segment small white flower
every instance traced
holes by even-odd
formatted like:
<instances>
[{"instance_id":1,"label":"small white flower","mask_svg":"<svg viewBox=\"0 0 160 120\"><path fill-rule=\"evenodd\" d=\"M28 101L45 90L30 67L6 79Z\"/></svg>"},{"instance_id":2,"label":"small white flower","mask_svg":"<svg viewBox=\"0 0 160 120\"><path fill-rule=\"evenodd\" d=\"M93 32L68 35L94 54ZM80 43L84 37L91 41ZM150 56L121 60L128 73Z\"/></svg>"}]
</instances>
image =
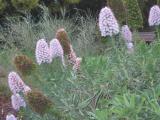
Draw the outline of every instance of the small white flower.
<instances>
[{"instance_id":1,"label":"small white flower","mask_svg":"<svg viewBox=\"0 0 160 120\"><path fill-rule=\"evenodd\" d=\"M126 25L122 26L122 28L121 33L122 37L126 43L128 43L132 42L132 33L129 28L128 25Z\"/></svg>"},{"instance_id":2,"label":"small white flower","mask_svg":"<svg viewBox=\"0 0 160 120\"><path fill-rule=\"evenodd\" d=\"M13 109L17 110L18 112L20 108L21 107L26 107L26 104L23 98L18 94L13 94L11 97L11 101Z\"/></svg>"},{"instance_id":3,"label":"small white flower","mask_svg":"<svg viewBox=\"0 0 160 120\"><path fill-rule=\"evenodd\" d=\"M153 5L155 6L151 7L149 14L149 20L148 18L149 26L155 26L160 25L160 9L158 5Z\"/></svg>"},{"instance_id":4,"label":"small white flower","mask_svg":"<svg viewBox=\"0 0 160 120\"><path fill-rule=\"evenodd\" d=\"M20 92L24 92L24 88L25 84L24 83L20 77L16 72L10 72L8 76L8 81L9 87L13 94L15 94Z\"/></svg>"},{"instance_id":5,"label":"small white flower","mask_svg":"<svg viewBox=\"0 0 160 120\"><path fill-rule=\"evenodd\" d=\"M11 114L6 116L6 120L17 120L17 118L13 115Z\"/></svg>"},{"instance_id":6,"label":"small white flower","mask_svg":"<svg viewBox=\"0 0 160 120\"><path fill-rule=\"evenodd\" d=\"M50 48L49 46L50 52L50 57L53 59L57 57L60 57L62 61L62 63L65 67L64 56L64 52L62 47L59 41L60 40L54 39L53 38L50 42Z\"/></svg>"},{"instance_id":7,"label":"small white flower","mask_svg":"<svg viewBox=\"0 0 160 120\"><path fill-rule=\"evenodd\" d=\"M102 8L99 14L99 28L101 33L101 37L102 35L103 37L117 35L119 32L119 26L117 21L112 11L109 7L106 7Z\"/></svg>"},{"instance_id":8,"label":"small white flower","mask_svg":"<svg viewBox=\"0 0 160 120\"><path fill-rule=\"evenodd\" d=\"M42 63L50 63L51 61L50 55L49 52L49 48L47 42L46 43L45 39L41 39L37 41L35 55L36 53L36 60L39 65Z\"/></svg>"}]
</instances>

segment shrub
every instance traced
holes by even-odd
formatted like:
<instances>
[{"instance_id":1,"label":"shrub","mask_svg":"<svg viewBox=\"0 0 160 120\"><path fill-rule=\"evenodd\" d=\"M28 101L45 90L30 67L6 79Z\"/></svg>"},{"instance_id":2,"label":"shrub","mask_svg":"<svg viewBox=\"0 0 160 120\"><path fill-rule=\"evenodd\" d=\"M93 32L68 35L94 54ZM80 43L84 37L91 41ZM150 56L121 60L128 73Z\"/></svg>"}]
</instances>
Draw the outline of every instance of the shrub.
<instances>
[{"instance_id":1,"label":"shrub","mask_svg":"<svg viewBox=\"0 0 160 120\"><path fill-rule=\"evenodd\" d=\"M107 0L107 4L111 7L114 13L120 24L121 24L126 21L126 13L124 4L122 0Z\"/></svg>"},{"instance_id":2,"label":"shrub","mask_svg":"<svg viewBox=\"0 0 160 120\"><path fill-rule=\"evenodd\" d=\"M137 0L124 0L124 4L126 5L127 11L127 20L128 24L132 29L136 29L144 27L143 26L143 19L141 11L138 3Z\"/></svg>"},{"instance_id":3,"label":"shrub","mask_svg":"<svg viewBox=\"0 0 160 120\"><path fill-rule=\"evenodd\" d=\"M20 10L30 10L34 8L38 5L39 0L11 0L12 5L17 9Z\"/></svg>"},{"instance_id":4,"label":"shrub","mask_svg":"<svg viewBox=\"0 0 160 120\"><path fill-rule=\"evenodd\" d=\"M6 7L6 3L5 0L0 0L0 13L4 13L3 12Z\"/></svg>"}]
</instances>

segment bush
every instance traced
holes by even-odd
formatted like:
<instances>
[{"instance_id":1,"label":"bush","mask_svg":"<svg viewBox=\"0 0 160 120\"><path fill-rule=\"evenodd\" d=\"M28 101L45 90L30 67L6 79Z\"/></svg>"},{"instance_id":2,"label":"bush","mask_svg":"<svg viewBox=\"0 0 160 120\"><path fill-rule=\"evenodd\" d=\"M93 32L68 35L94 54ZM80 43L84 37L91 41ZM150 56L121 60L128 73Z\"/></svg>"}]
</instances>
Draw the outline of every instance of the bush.
<instances>
[{"instance_id":1,"label":"bush","mask_svg":"<svg viewBox=\"0 0 160 120\"><path fill-rule=\"evenodd\" d=\"M0 13L4 13L3 12L6 7L6 2L4 0L0 0Z\"/></svg>"},{"instance_id":2,"label":"bush","mask_svg":"<svg viewBox=\"0 0 160 120\"><path fill-rule=\"evenodd\" d=\"M143 19L141 11L138 3L137 0L123 0L125 5L126 5L127 11L127 20L128 24L132 29L136 29L144 27L143 26Z\"/></svg>"},{"instance_id":3,"label":"bush","mask_svg":"<svg viewBox=\"0 0 160 120\"><path fill-rule=\"evenodd\" d=\"M122 0L107 0L107 4L111 7L114 13L120 24L121 24L126 21L126 13L124 4Z\"/></svg>"},{"instance_id":4,"label":"bush","mask_svg":"<svg viewBox=\"0 0 160 120\"><path fill-rule=\"evenodd\" d=\"M20 10L29 10L29 11L34 8L38 5L39 0L11 0L12 5L17 9Z\"/></svg>"}]
</instances>

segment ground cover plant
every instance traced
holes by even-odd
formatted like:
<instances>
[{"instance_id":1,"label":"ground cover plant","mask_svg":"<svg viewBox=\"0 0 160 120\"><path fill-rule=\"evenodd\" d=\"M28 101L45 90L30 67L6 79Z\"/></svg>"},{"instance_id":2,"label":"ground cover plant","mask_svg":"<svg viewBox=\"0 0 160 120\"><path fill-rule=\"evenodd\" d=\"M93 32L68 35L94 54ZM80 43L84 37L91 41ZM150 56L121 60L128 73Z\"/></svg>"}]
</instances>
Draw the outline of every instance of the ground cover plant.
<instances>
[{"instance_id":1,"label":"ground cover plant","mask_svg":"<svg viewBox=\"0 0 160 120\"><path fill-rule=\"evenodd\" d=\"M116 23L116 29L112 29L112 24L108 23L111 27L114 36L113 38L107 37L106 33L101 36L100 32L97 25L97 20L89 14L85 17L77 15L71 19L69 18L62 19L50 17L46 10L42 20L35 24L29 17L29 14L27 18L8 18L8 28L0 28L0 40L2 44L0 51L0 97L10 99L13 92L20 92L21 99L19 95L11 97L22 101L19 108L15 104L15 110L6 111L6 107L0 105L0 110L5 112L0 113L0 119L5 119L4 114L9 118L16 120L12 114L19 118L17 119L30 120L158 120L160 116L160 108L159 103L160 91L160 40L158 36L150 45L147 44L141 39L136 31L132 34L128 27L129 26L123 26L123 31L128 30L127 37L119 35L117 35L118 23ZM37 41L43 38L46 44L44 49L53 38L58 38L57 32L60 28L64 28L68 35L67 50L64 52L65 66L61 60L62 59L52 57L52 61L48 60L47 57L44 58L37 62L35 52ZM82 58L79 70L74 72L73 66L66 62L71 60L69 57L73 51ZM16 87L20 84L21 89L9 89L7 80L13 80L14 78L18 78L17 86L13 86L9 83L10 87ZM39 50L37 53L46 54L43 50ZM134 49L135 50L129 51L133 46L131 43L134 43ZM59 57L63 56L54 49ZM23 98L26 102L26 104L21 100ZM103 28L102 26L102 32L106 32ZM112 19L116 19L112 14ZM133 37L131 40L128 36ZM112 36L111 32L108 36ZM125 38L129 40L124 41ZM64 41L61 39L60 43ZM55 42L59 45L58 41ZM106 8L111 12L110 9ZM12 104L13 107L14 102Z\"/></svg>"}]
</instances>

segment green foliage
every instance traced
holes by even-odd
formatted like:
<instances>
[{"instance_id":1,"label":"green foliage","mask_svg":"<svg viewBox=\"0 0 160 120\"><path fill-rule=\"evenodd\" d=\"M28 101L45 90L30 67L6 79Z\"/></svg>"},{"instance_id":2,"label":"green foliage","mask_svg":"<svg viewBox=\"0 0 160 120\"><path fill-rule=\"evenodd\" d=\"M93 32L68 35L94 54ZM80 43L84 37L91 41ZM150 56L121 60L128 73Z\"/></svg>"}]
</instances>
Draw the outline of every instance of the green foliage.
<instances>
[{"instance_id":1,"label":"green foliage","mask_svg":"<svg viewBox=\"0 0 160 120\"><path fill-rule=\"evenodd\" d=\"M114 13L120 24L123 24L121 23L126 22L126 10L125 6L123 2L123 0L107 0L107 4L111 7Z\"/></svg>"},{"instance_id":2,"label":"green foliage","mask_svg":"<svg viewBox=\"0 0 160 120\"><path fill-rule=\"evenodd\" d=\"M21 53L26 55L35 60L35 49L36 41L41 38L46 38L50 40L54 37L58 28L65 28L73 46L76 51L77 55L83 58L81 66L81 70L79 74L73 74L71 69L68 66L64 71L63 67L60 67L60 63L57 58L50 64L45 64L37 67L36 77L32 75L26 78L26 84L34 88L40 89L49 97L51 101L54 101L54 106L48 114L48 108L42 103L45 103L40 95L30 94L30 105L33 110L42 113L47 112L44 116L40 116L34 112L31 112L26 115L26 119L33 120L54 120L53 116L51 116L50 112L55 114L55 116L67 115L70 119L68 120L117 120L121 119L138 120L159 120L159 113L160 79L160 45L158 40L148 46L138 38L137 34L133 34L135 41L134 43L135 47L135 52L131 55L127 54L123 41L117 49L108 49L105 44L101 44L99 38L95 35L96 25L96 19L91 16L87 16L87 18L83 18L82 16L70 19L59 19L55 18L51 19L47 14L43 19L44 20L35 24L29 20L21 21L14 21L10 20L10 31L4 31L0 33L0 38L8 43L10 47L0 51L0 63L8 70L13 70L12 58L17 54ZM23 47L12 44L13 41L18 41ZM77 19L79 24L74 24Z\"/></svg>"},{"instance_id":3,"label":"green foliage","mask_svg":"<svg viewBox=\"0 0 160 120\"><path fill-rule=\"evenodd\" d=\"M139 115L142 110L143 110L143 106L145 102L145 98L142 97L138 95L132 94L123 94L125 95L120 95L115 97L112 102L112 112L115 114L116 118L121 119L128 119L132 120L139 119Z\"/></svg>"},{"instance_id":4,"label":"green foliage","mask_svg":"<svg viewBox=\"0 0 160 120\"><path fill-rule=\"evenodd\" d=\"M82 0L63 0L67 3L72 4L76 4L80 2Z\"/></svg>"},{"instance_id":5,"label":"green foliage","mask_svg":"<svg viewBox=\"0 0 160 120\"><path fill-rule=\"evenodd\" d=\"M137 1L138 0L123 0L125 5L127 9L127 22L129 26L133 29L136 29L144 27L143 26L143 19L142 15L141 10Z\"/></svg>"},{"instance_id":6,"label":"green foliage","mask_svg":"<svg viewBox=\"0 0 160 120\"><path fill-rule=\"evenodd\" d=\"M10 99L11 93L7 85L3 84L0 82L1 83L0 86L0 97L5 97L9 99ZM1 79L1 78L0 77L0 79Z\"/></svg>"},{"instance_id":7,"label":"green foliage","mask_svg":"<svg viewBox=\"0 0 160 120\"><path fill-rule=\"evenodd\" d=\"M4 9L5 11L6 5L7 5L5 0L0 0L0 13L3 13Z\"/></svg>"},{"instance_id":8,"label":"green foliage","mask_svg":"<svg viewBox=\"0 0 160 120\"><path fill-rule=\"evenodd\" d=\"M37 5L38 7L38 4L39 0L11 0L12 5L18 10L30 10L36 7Z\"/></svg>"}]
</instances>

